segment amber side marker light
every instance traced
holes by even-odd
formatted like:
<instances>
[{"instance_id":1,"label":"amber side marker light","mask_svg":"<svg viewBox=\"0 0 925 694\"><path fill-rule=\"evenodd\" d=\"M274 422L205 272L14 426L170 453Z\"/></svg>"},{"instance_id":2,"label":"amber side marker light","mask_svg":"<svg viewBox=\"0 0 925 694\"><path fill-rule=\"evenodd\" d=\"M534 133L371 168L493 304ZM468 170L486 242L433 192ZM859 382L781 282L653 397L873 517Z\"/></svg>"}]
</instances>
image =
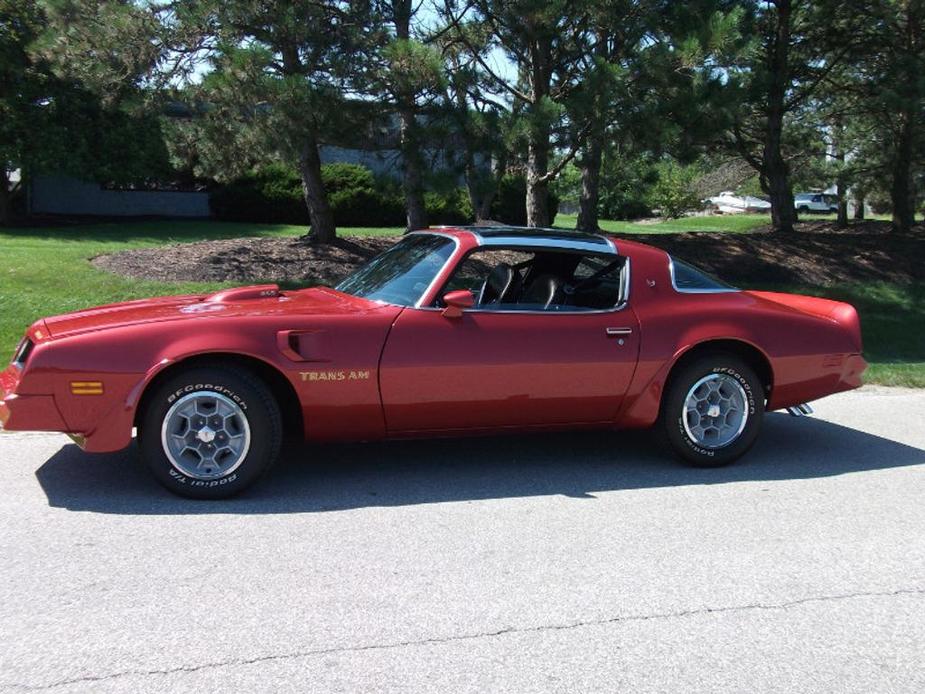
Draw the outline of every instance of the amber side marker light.
<instances>
[{"instance_id":1,"label":"amber side marker light","mask_svg":"<svg viewBox=\"0 0 925 694\"><path fill-rule=\"evenodd\" d=\"M98 381L76 381L70 383L71 393L74 395L102 395L104 391L102 382Z\"/></svg>"}]
</instances>

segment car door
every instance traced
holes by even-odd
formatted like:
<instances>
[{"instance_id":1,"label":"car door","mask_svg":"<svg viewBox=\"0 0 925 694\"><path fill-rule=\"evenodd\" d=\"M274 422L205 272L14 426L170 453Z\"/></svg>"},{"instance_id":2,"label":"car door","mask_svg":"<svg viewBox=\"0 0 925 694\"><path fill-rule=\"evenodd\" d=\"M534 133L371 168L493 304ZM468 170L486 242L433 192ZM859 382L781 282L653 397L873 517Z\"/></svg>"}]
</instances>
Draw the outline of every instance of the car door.
<instances>
[{"instance_id":1,"label":"car door","mask_svg":"<svg viewBox=\"0 0 925 694\"><path fill-rule=\"evenodd\" d=\"M561 312L467 310L458 318L447 317L437 308L407 308L398 316L388 337L380 363L380 386L387 429L390 433L596 423L614 421L635 369L640 343L639 324L631 307L625 306L618 310Z\"/></svg>"}]
</instances>

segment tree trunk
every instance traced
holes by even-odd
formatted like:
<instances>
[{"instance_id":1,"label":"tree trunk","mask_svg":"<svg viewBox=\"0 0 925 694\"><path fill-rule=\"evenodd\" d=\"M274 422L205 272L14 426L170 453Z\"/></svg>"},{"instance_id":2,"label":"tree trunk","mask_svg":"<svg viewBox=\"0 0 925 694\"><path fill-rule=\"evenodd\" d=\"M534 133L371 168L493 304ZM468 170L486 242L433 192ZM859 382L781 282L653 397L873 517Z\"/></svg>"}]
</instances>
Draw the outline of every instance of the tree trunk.
<instances>
[{"instance_id":1,"label":"tree trunk","mask_svg":"<svg viewBox=\"0 0 925 694\"><path fill-rule=\"evenodd\" d=\"M477 164L475 152L467 146L465 157L465 177L468 196L476 223L491 219L491 207L497 192L497 183L500 177L495 175L494 162L492 164L492 170L486 174Z\"/></svg>"},{"instance_id":2,"label":"tree trunk","mask_svg":"<svg viewBox=\"0 0 925 694\"><path fill-rule=\"evenodd\" d=\"M400 142L402 157L403 188L406 208L406 233L427 227L423 185L423 166L419 133L420 129L416 119L417 109L414 92L401 90L396 95L400 121ZM415 11L413 0L392 0L392 12L396 35L399 40L407 41L411 38L410 25Z\"/></svg>"},{"instance_id":3,"label":"tree trunk","mask_svg":"<svg viewBox=\"0 0 925 694\"><path fill-rule=\"evenodd\" d=\"M550 126L543 111L544 101L549 93L552 75L550 67L551 57L551 40L546 38L531 40L530 51L530 75L532 102L528 111L530 116L526 184L526 205L527 227L547 227L550 223L548 204L548 172L550 141Z\"/></svg>"},{"instance_id":4,"label":"tree trunk","mask_svg":"<svg viewBox=\"0 0 925 694\"><path fill-rule=\"evenodd\" d=\"M406 231L413 231L427 227L424 197L421 153L414 107L407 102L400 110L403 185L406 207Z\"/></svg>"},{"instance_id":5,"label":"tree trunk","mask_svg":"<svg viewBox=\"0 0 925 694\"><path fill-rule=\"evenodd\" d=\"M317 244L325 244L333 242L336 238L336 228L332 212L329 205L321 174L321 163L318 145L313 132L307 136L298 163L298 167L302 182L304 196L309 214L311 228L308 238L310 242Z\"/></svg>"},{"instance_id":6,"label":"tree trunk","mask_svg":"<svg viewBox=\"0 0 925 694\"><path fill-rule=\"evenodd\" d=\"M833 153L835 159L838 163L838 172L836 176L836 191L837 203L836 228L844 229L848 227L848 212L847 189L844 168L846 156L843 146L844 134L844 128L841 119L837 118L834 124L833 131L835 133Z\"/></svg>"},{"instance_id":7,"label":"tree trunk","mask_svg":"<svg viewBox=\"0 0 925 694\"><path fill-rule=\"evenodd\" d=\"M548 183L544 178L548 168L548 151L549 147L548 132L545 138L540 134L534 132L531 137L531 141L528 146L528 151L526 185L526 222L528 227L549 227L548 192Z\"/></svg>"},{"instance_id":8,"label":"tree trunk","mask_svg":"<svg viewBox=\"0 0 925 694\"><path fill-rule=\"evenodd\" d=\"M789 52L791 33L791 6L789 0L781 0L777 5L777 28L774 43L770 48L769 63L770 80L766 113L767 123L762 161L763 174L767 184L766 192L771 198L772 225L775 231L786 233L793 232L796 219L792 190L789 180L789 167L783 156L781 146L787 87L790 81Z\"/></svg>"},{"instance_id":9,"label":"tree trunk","mask_svg":"<svg viewBox=\"0 0 925 694\"><path fill-rule=\"evenodd\" d=\"M841 228L843 229L848 227L848 202L845 196L844 187L842 183L837 186L837 195L838 197L836 219L836 228Z\"/></svg>"},{"instance_id":10,"label":"tree trunk","mask_svg":"<svg viewBox=\"0 0 925 694\"><path fill-rule=\"evenodd\" d=\"M302 147L298 157L297 166L302 182L303 193L309 215L310 230L306 240L315 244L331 244L336 238L336 227L321 176L321 163L317 133L309 126L304 131ZM303 69L297 48L291 43L282 46L282 55L286 75L300 75Z\"/></svg>"},{"instance_id":11,"label":"tree trunk","mask_svg":"<svg viewBox=\"0 0 925 694\"><path fill-rule=\"evenodd\" d=\"M453 91L453 98L457 109L458 127L462 135L464 147L464 174L467 192L475 223L491 219L491 206L497 193L500 174L496 175L497 171L503 171L500 157L492 156L487 168L478 164L478 155L484 153L484 148L479 147L480 138L473 131L469 106L465 89L455 84ZM458 71L462 68L456 63L453 68Z\"/></svg>"},{"instance_id":12,"label":"tree trunk","mask_svg":"<svg viewBox=\"0 0 925 694\"><path fill-rule=\"evenodd\" d=\"M593 137L589 137L584 156L580 162L582 187L579 203L579 211L576 229L592 233L597 232L599 228L598 210L600 174L602 159L603 141L597 132Z\"/></svg>"},{"instance_id":13,"label":"tree trunk","mask_svg":"<svg viewBox=\"0 0 925 694\"><path fill-rule=\"evenodd\" d=\"M0 166L0 226L6 226L10 224L11 220L11 194L9 182L9 177L5 167Z\"/></svg>"},{"instance_id":14,"label":"tree trunk","mask_svg":"<svg viewBox=\"0 0 925 694\"><path fill-rule=\"evenodd\" d=\"M855 203L853 218L857 221L863 221L865 218L865 195L861 193L855 196L854 204Z\"/></svg>"},{"instance_id":15,"label":"tree trunk","mask_svg":"<svg viewBox=\"0 0 925 694\"><path fill-rule=\"evenodd\" d=\"M797 219L793 203L793 195L786 174L780 174L768 177L769 185L768 193L770 198L771 206L772 225L775 231L783 233L793 233L795 223Z\"/></svg>"},{"instance_id":16,"label":"tree trunk","mask_svg":"<svg viewBox=\"0 0 925 694\"><path fill-rule=\"evenodd\" d=\"M467 148L465 155L464 173L467 192L475 223L488 218L482 216L483 210L480 186L481 178L477 169L475 162L474 154Z\"/></svg>"},{"instance_id":17,"label":"tree trunk","mask_svg":"<svg viewBox=\"0 0 925 694\"><path fill-rule=\"evenodd\" d=\"M913 149L911 115L907 112L901 114L900 128L897 139L892 170L891 199L893 208L891 225L893 233L909 233L914 223L914 198L911 173L912 167Z\"/></svg>"}]
</instances>

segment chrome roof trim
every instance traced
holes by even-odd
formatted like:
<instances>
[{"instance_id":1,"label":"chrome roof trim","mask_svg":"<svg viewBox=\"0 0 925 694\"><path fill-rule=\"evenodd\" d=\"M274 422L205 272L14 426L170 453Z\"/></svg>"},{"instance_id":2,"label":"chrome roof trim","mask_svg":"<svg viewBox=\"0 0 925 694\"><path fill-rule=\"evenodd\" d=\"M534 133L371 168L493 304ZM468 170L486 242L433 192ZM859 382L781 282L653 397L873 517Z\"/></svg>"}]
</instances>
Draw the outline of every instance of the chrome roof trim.
<instances>
[{"instance_id":1,"label":"chrome roof trim","mask_svg":"<svg viewBox=\"0 0 925 694\"><path fill-rule=\"evenodd\" d=\"M617 255L616 246L608 239L600 238L606 243L564 239L560 237L554 238L545 238L539 235L531 236L526 235L522 236L511 235L486 238L482 237L482 246L489 248L505 248L544 249L574 251L602 255Z\"/></svg>"},{"instance_id":2,"label":"chrome roof trim","mask_svg":"<svg viewBox=\"0 0 925 694\"><path fill-rule=\"evenodd\" d=\"M479 246L494 247L508 247L512 246L572 250L591 253L618 254L617 246L611 238L603 234L594 234L572 230L551 228L510 226L506 225L493 226L464 225L460 226L443 226L433 227L430 231L438 233L445 231L465 231L474 235Z\"/></svg>"}]
</instances>

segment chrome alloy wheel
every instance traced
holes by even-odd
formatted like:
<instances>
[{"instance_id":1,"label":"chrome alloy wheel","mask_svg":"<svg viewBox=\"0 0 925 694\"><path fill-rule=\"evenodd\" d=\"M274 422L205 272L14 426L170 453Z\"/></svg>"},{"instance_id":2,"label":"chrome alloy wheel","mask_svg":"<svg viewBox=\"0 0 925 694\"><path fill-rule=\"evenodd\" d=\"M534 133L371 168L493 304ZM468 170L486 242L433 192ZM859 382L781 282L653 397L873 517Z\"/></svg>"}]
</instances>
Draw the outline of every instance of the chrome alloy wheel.
<instances>
[{"instance_id":1,"label":"chrome alloy wheel","mask_svg":"<svg viewBox=\"0 0 925 694\"><path fill-rule=\"evenodd\" d=\"M744 388L738 380L727 374L710 374L696 382L688 392L684 403L683 420L684 429L691 440L704 448L711 449L722 448L732 443L740 436L746 425L748 417L748 399Z\"/></svg>"},{"instance_id":2,"label":"chrome alloy wheel","mask_svg":"<svg viewBox=\"0 0 925 694\"><path fill-rule=\"evenodd\" d=\"M245 413L231 398L212 391L198 391L186 395L173 404L164 417L162 429L162 447L171 464L181 473L191 478L202 480L209 480L223 477L231 473L244 461L251 443L250 427Z\"/></svg>"}]
</instances>

